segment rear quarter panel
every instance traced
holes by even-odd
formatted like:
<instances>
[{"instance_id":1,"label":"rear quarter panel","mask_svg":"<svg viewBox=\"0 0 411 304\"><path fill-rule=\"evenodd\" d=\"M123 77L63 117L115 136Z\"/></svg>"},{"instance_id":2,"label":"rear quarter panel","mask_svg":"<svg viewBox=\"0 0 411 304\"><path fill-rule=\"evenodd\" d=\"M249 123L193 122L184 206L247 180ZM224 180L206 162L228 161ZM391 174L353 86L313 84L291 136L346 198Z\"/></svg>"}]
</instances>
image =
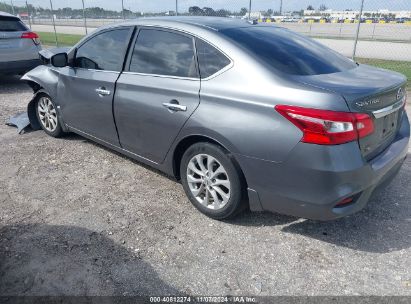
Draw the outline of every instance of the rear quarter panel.
<instances>
[{"instance_id":1,"label":"rear quarter panel","mask_svg":"<svg viewBox=\"0 0 411 304\"><path fill-rule=\"evenodd\" d=\"M346 103L342 97L314 87L294 84L285 78L277 76L258 63L244 57L244 60L235 60L232 68L222 74L207 80L201 80L200 105L191 117L180 134L180 139L192 135L201 135L209 137L219 142L232 153L275 162L282 162L293 148L297 145L302 136L302 132L277 112L274 107L278 104L285 104L342 111L348 111Z\"/></svg>"}]
</instances>

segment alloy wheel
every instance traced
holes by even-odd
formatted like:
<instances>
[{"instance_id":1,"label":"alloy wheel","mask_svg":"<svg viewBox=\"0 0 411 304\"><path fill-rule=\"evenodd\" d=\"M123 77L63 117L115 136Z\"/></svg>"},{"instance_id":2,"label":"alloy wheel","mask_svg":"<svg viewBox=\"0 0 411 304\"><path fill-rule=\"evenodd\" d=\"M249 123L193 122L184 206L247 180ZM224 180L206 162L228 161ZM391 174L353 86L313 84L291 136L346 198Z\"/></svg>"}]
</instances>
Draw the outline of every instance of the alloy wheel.
<instances>
[{"instance_id":1,"label":"alloy wheel","mask_svg":"<svg viewBox=\"0 0 411 304\"><path fill-rule=\"evenodd\" d=\"M231 194L231 187L229 178L226 170L218 160L210 155L206 154L197 154L189 162L187 168L187 181L190 191L199 203L208 208L214 210L222 209L229 201Z\"/></svg>"},{"instance_id":2,"label":"alloy wheel","mask_svg":"<svg viewBox=\"0 0 411 304\"><path fill-rule=\"evenodd\" d=\"M56 130L58 121L57 119L57 115L55 107L50 98L46 97L41 97L38 102L38 112L41 123L46 130L50 132L54 132Z\"/></svg>"}]
</instances>

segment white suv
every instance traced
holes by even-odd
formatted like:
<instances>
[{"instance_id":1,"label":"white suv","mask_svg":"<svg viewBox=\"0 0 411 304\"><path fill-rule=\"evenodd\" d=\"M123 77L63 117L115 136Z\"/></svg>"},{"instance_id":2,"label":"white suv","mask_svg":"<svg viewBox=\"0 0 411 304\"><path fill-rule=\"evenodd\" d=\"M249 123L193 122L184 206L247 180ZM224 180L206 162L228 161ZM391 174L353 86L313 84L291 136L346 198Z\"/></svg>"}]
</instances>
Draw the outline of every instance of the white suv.
<instances>
[{"instance_id":1,"label":"white suv","mask_svg":"<svg viewBox=\"0 0 411 304\"><path fill-rule=\"evenodd\" d=\"M0 74L18 74L26 72L41 64L41 61L38 53L41 49L40 41L38 35L30 30L19 18L8 13L0 12Z\"/></svg>"}]
</instances>

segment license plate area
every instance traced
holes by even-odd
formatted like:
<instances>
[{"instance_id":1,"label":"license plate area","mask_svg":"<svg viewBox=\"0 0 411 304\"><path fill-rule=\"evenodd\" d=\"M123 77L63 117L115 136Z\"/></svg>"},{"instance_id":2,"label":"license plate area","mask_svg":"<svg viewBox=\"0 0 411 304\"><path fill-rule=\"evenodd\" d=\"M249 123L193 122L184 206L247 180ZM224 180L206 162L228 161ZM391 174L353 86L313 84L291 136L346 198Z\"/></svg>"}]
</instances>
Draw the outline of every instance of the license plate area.
<instances>
[{"instance_id":1,"label":"license plate area","mask_svg":"<svg viewBox=\"0 0 411 304\"><path fill-rule=\"evenodd\" d=\"M399 128L400 121L402 108L394 108L396 109L391 109L389 113L385 113L374 120L374 132L370 135L359 140L360 147L363 154L367 160L370 160L381 152L394 140L396 135Z\"/></svg>"},{"instance_id":2,"label":"license plate area","mask_svg":"<svg viewBox=\"0 0 411 304\"><path fill-rule=\"evenodd\" d=\"M383 141L389 137L394 134L397 129L398 123L398 118L399 110L398 110L394 112L381 118L378 119L383 121L379 122L381 123L380 133L380 137Z\"/></svg>"}]
</instances>

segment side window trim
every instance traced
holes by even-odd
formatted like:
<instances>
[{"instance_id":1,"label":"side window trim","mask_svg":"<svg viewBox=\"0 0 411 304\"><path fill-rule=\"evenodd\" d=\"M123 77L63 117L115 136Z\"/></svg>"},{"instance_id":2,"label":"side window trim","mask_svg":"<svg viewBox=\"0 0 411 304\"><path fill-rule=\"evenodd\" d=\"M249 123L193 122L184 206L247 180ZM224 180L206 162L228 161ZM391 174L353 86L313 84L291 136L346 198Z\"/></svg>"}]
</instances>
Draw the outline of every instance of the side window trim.
<instances>
[{"instance_id":1,"label":"side window trim","mask_svg":"<svg viewBox=\"0 0 411 304\"><path fill-rule=\"evenodd\" d=\"M81 42L80 45L76 46L75 48L73 60L73 66L72 68L77 70L78 69L89 71L107 73L115 73L119 74L123 72L125 67L126 56L130 47L130 41L132 40L135 29L135 26L120 26L118 27L111 28L104 30L100 31L87 38L87 39ZM120 71L106 70L89 69L89 68L76 67L74 66L79 48L80 48L89 41L99 35L113 31L118 30L123 30L128 28L129 32L128 37L127 37L125 45L125 50L123 54L123 62L122 67Z\"/></svg>"},{"instance_id":2,"label":"side window trim","mask_svg":"<svg viewBox=\"0 0 411 304\"><path fill-rule=\"evenodd\" d=\"M201 77L200 76L199 63L198 61L197 50L195 42L196 37L190 34L183 31L156 26L138 26L132 42L130 46L130 50L128 54L126 62L123 73L125 74L146 76L167 78L178 79L195 80L199 81ZM195 61L197 77L185 77L169 75L155 74L143 73L130 71L131 62L134 49L136 45L140 32L146 29L151 30L155 30L172 33L181 35L187 37L191 39L193 45L194 55L195 56L194 61Z\"/></svg>"},{"instance_id":3,"label":"side window trim","mask_svg":"<svg viewBox=\"0 0 411 304\"><path fill-rule=\"evenodd\" d=\"M130 44L129 49L125 62L123 73L131 73L130 71L130 67L133 54L136 43L141 30L141 26L136 26L135 29L135 33Z\"/></svg>"},{"instance_id":4,"label":"side window trim","mask_svg":"<svg viewBox=\"0 0 411 304\"><path fill-rule=\"evenodd\" d=\"M197 40L201 40L202 42L207 44L214 48L226 57L230 62L230 63L223 68L219 70L213 74L207 77L203 78L201 77L201 73L200 69L199 69L200 75L201 81L207 81L220 75L232 68L234 66L234 62L233 59L218 47L206 40L200 37L196 36L195 35L195 40L197 43ZM198 67L199 68L199 58L198 60L197 49L197 45L196 47L196 52Z\"/></svg>"},{"instance_id":5,"label":"side window trim","mask_svg":"<svg viewBox=\"0 0 411 304\"><path fill-rule=\"evenodd\" d=\"M137 37L138 30L136 26L132 26L131 28L130 26L130 32L127 40L126 47L123 58L124 58L123 61L121 72L124 72L126 68L128 60L129 54L132 53L133 49L133 42L135 38L136 37Z\"/></svg>"}]
</instances>

